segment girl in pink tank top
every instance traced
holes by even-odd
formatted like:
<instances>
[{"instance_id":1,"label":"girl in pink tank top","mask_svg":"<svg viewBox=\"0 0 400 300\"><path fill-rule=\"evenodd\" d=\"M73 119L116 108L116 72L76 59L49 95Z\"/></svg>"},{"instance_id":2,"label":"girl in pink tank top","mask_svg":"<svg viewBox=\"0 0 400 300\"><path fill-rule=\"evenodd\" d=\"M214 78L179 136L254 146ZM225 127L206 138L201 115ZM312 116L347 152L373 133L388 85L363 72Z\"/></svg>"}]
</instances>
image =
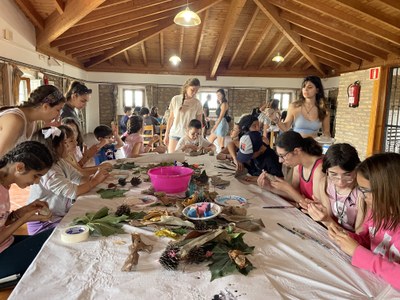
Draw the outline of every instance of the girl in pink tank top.
<instances>
[{"instance_id":1,"label":"girl in pink tank top","mask_svg":"<svg viewBox=\"0 0 400 300\"><path fill-rule=\"evenodd\" d=\"M323 159L322 166L322 172L326 173L327 177L320 184L319 198L316 202L308 204L308 212L313 219L317 221L322 221L327 227L332 223L336 223L345 229L355 233L363 218L360 207L361 203L359 199L359 192L356 187L357 186L355 170L360 161L357 151L354 147L346 143L341 144L335 144L330 147Z\"/></svg>"}]
</instances>

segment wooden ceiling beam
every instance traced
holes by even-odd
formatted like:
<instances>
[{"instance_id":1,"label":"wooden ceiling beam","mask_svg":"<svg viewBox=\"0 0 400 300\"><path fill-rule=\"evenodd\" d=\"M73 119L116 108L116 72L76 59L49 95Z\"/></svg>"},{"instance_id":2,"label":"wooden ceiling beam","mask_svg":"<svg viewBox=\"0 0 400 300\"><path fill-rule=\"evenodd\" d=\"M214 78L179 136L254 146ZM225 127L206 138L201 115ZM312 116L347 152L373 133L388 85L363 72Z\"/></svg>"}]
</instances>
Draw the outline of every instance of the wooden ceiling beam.
<instances>
[{"instance_id":1,"label":"wooden ceiling beam","mask_svg":"<svg viewBox=\"0 0 400 300\"><path fill-rule=\"evenodd\" d=\"M243 34L242 35L240 40L235 49L233 54L232 55L228 64L228 69L230 69L239 52L239 51L243 45L245 40L246 39L248 34L253 26L254 23L259 12L260 11L258 7L256 5L256 8ZM265 36L264 37L262 40L264 40Z\"/></svg>"},{"instance_id":2,"label":"wooden ceiling beam","mask_svg":"<svg viewBox=\"0 0 400 300\"><path fill-rule=\"evenodd\" d=\"M268 2L268 0L253 0L257 5L267 16L274 24L289 40L306 58L316 69L321 75L325 75L325 74L315 56L310 53L308 46L301 43L300 36L295 32L290 29L290 25L288 21L283 20L280 16L277 8Z\"/></svg>"},{"instance_id":3,"label":"wooden ceiling beam","mask_svg":"<svg viewBox=\"0 0 400 300\"><path fill-rule=\"evenodd\" d=\"M159 35L160 52L160 63L163 68L164 66L164 51L165 53L164 46L164 37L163 32L160 32Z\"/></svg>"},{"instance_id":4,"label":"wooden ceiling beam","mask_svg":"<svg viewBox=\"0 0 400 300\"><path fill-rule=\"evenodd\" d=\"M172 0L167 0L153 1L151 2L147 0L134 0L136 1L129 0L131 1L122 2L111 7L100 7L98 8L78 23L82 25L98 21L109 18L113 18L125 14L130 13L136 10L144 9L148 7L160 5L166 2L170 2Z\"/></svg>"},{"instance_id":5,"label":"wooden ceiling beam","mask_svg":"<svg viewBox=\"0 0 400 300\"><path fill-rule=\"evenodd\" d=\"M101 29L94 31L89 34L85 34L73 36L65 38L60 38L49 44L53 47L64 47L68 48L68 45L76 43L83 44L81 43L86 43L89 41L96 41L109 38L115 36L122 35L131 32L137 32L143 30L149 29L158 25L156 22L151 22L144 24L140 25L126 26L116 25L118 26L113 26L108 29ZM90 36L90 38L87 37Z\"/></svg>"},{"instance_id":6,"label":"wooden ceiling beam","mask_svg":"<svg viewBox=\"0 0 400 300\"><path fill-rule=\"evenodd\" d=\"M305 59L303 55L301 53L292 61L294 61L291 65L291 67L295 68L295 66L299 64L303 59Z\"/></svg>"},{"instance_id":7,"label":"wooden ceiling beam","mask_svg":"<svg viewBox=\"0 0 400 300\"><path fill-rule=\"evenodd\" d=\"M182 57L183 53L184 39L185 28L182 25L181 27L180 34L179 50L178 54L181 59L184 57Z\"/></svg>"},{"instance_id":8,"label":"wooden ceiling beam","mask_svg":"<svg viewBox=\"0 0 400 300\"><path fill-rule=\"evenodd\" d=\"M358 58L367 60L373 62L373 56L367 53L361 51L357 48L353 48L349 46L340 40L336 40L332 38L329 38L324 35L317 33L311 31L305 28L301 27L297 25L292 25L292 29L301 35L301 36L306 37L314 41L333 48Z\"/></svg>"},{"instance_id":9,"label":"wooden ceiling beam","mask_svg":"<svg viewBox=\"0 0 400 300\"><path fill-rule=\"evenodd\" d=\"M311 47L310 49L312 53L314 53L317 57L321 57L331 61L340 65L343 65L349 67L351 66L351 62L348 61L337 57L326 52Z\"/></svg>"},{"instance_id":10,"label":"wooden ceiling beam","mask_svg":"<svg viewBox=\"0 0 400 300\"><path fill-rule=\"evenodd\" d=\"M140 34L136 33L132 33L127 35L108 39L107 41L100 41L98 42L85 45L71 49L66 50L65 53L68 55L82 52L83 51L91 49L101 47L99 46L106 45L114 44L121 42L130 38L136 37Z\"/></svg>"},{"instance_id":11,"label":"wooden ceiling beam","mask_svg":"<svg viewBox=\"0 0 400 300\"><path fill-rule=\"evenodd\" d=\"M186 1L182 0L171 0L159 5L153 6L147 6L143 8L141 7L130 12L125 12L125 13L115 17L109 17L98 21L85 24L81 24L79 23L71 29L71 32L89 32L95 29L107 28L107 27L116 25L117 24L123 24L128 22L131 20L139 21L139 20L147 17L151 17L153 21L159 19L169 17L173 17L186 6Z\"/></svg>"},{"instance_id":12,"label":"wooden ceiling beam","mask_svg":"<svg viewBox=\"0 0 400 300\"><path fill-rule=\"evenodd\" d=\"M303 42L307 44L310 48L314 48L333 55L339 58L345 59L346 60L351 63L356 63L354 64L360 65L362 62L362 60L354 56L348 54L344 52L337 50L336 49L331 47L315 41L307 38L302 38Z\"/></svg>"},{"instance_id":13,"label":"wooden ceiling beam","mask_svg":"<svg viewBox=\"0 0 400 300\"><path fill-rule=\"evenodd\" d=\"M126 62L130 67L131 65L131 61L128 51L124 51L124 55Z\"/></svg>"},{"instance_id":14,"label":"wooden ceiling beam","mask_svg":"<svg viewBox=\"0 0 400 300\"><path fill-rule=\"evenodd\" d=\"M391 7L392 8L399 10L400 10L400 2L397 0L380 0L380 2L382 2Z\"/></svg>"},{"instance_id":15,"label":"wooden ceiling beam","mask_svg":"<svg viewBox=\"0 0 400 300\"><path fill-rule=\"evenodd\" d=\"M106 46L100 47L93 49L85 51L78 53L72 55L73 58L78 58L78 59L83 56L86 56L90 54L91 58L92 57L96 55L100 55L100 53L104 53L105 51L113 49L114 45L108 45Z\"/></svg>"},{"instance_id":16,"label":"wooden ceiling beam","mask_svg":"<svg viewBox=\"0 0 400 300\"><path fill-rule=\"evenodd\" d=\"M64 13L60 16L56 11L47 18L45 22L45 26L44 30L40 32L37 36L37 46L48 44L56 39L67 30L78 22L106 0L70 0L66 3Z\"/></svg>"},{"instance_id":17,"label":"wooden ceiling beam","mask_svg":"<svg viewBox=\"0 0 400 300\"><path fill-rule=\"evenodd\" d=\"M65 3L61 0L53 0L57 11L60 15L64 13L65 5Z\"/></svg>"},{"instance_id":18,"label":"wooden ceiling beam","mask_svg":"<svg viewBox=\"0 0 400 300\"><path fill-rule=\"evenodd\" d=\"M200 25L199 35L197 39L195 56L193 64L194 69L195 68L197 68L199 61L201 50L202 45L204 37L204 28L206 28L206 25L209 13L209 10L207 9L202 17L202 22Z\"/></svg>"},{"instance_id":19,"label":"wooden ceiling beam","mask_svg":"<svg viewBox=\"0 0 400 300\"><path fill-rule=\"evenodd\" d=\"M332 6L327 6L331 3L329 2L324 5L315 5L315 1L311 0L293 0L300 4L296 11L300 10L307 13L315 16L315 13L309 10L314 10L324 14L323 18L324 20L324 24L327 25L326 20L329 19L332 27L338 20L349 25L356 27L369 34L372 34L380 38L397 45L400 45L400 35L382 28L373 24L366 23L364 20L348 13L344 10L340 10Z\"/></svg>"},{"instance_id":20,"label":"wooden ceiling beam","mask_svg":"<svg viewBox=\"0 0 400 300\"><path fill-rule=\"evenodd\" d=\"M211 60L209 78L215 78L216 73L224 52L229 41L231 35L232 29L233 29L240 14L247 0L232 0L227 13L224 24L219 36L214 52L213 56Z\"/></svg>"},{"instance_id":21,"label":"wooden ceiling beam","mask_svg":"<svg viewBox=\"0 0 400 300\"><path fill-rule=\"evenodd\" d=\"M329 38L333 40L333 42L338 41L344 44L350 45L355 48L359 49L367 53L386 59L387 57L387 52L375 46L375 45L360 41L354 38L349 36L343 32L329 28L322 28L321 23L317 21L313 21L304 19L299 16L289 12L281 12L282 19L283 18L291 23L307 29Z\"/></svg>"},{"instance_id":22,"label":"wooden ceiling beam","mask_svg":"<svg viewBox=\"0 0 400 300\"><path fill-rule=\"evenodd\" d=\"M242 67L244 69L246 69L247 68L257 52L268 33L270 32L273 26L273 23L268 20L266 21L269 23L267 23L262 32L262 34L258 37L257 41L251 50L249 55L248 55L246 60Z\"/></svg>"},{"instance_id":23,"label":"wooden ceiling beam","mask_svg":"<svg viewBox=\"0 0 400 300\"><path fill-rule=\"evenodd\" d=\"M157 27L147 30L140 32L138 37L129 39L113 49L105 51L105 53L101 55L92 58L89 62L85 63L85 67L88 68L92 67L106 60L110 57L114 56L158 34L163 30L174 24L172 17L171 19L167 19L160 23ZM191 5L191 9L198 13L205 10L221 1L222 0L201 0Z\"/></svg>"},{"instance_id":24,"label":"wooden ceiling beam","mask_svg":"<svg viewBox=\"0 0 400 300\"><path fill-rule=\"evenodd\" d=\"M146 51L145 42L144 40L141 44L141 51L144 65L147 66L148 64L147 54Z\"/></svg>"},{"instance_id":25,"label":"wooden ceiling beam","mask_svg":"<svg viewBox=\"0 0 400 300\"><path fill-rule=\"evenodd\" d=\"M331 60L326 59L323 57L319 57L319 59L320 63L328 66L331 67L336 70L340 70L340 65L336 63L331 61Z\"/></svg>"},{"instance_id":26,"label":"wooden ceiling beam","mask_svg":"<svg viewBox=\"0 0 400 300\"><path fill-rule=\"evenodd\" d=\"M132 2L132 0L107 0L107 1L99 6L99 10L101 8L108 8L112 7L116 5L120 5L120 4L128 2Z\"/></svg>"},{"instance_id":27,"label":"wooden ceiling beam","mask_svg":"<svg viewBox=\"0 0 400 300\"><path fill-rule=\"evenodd\" d=\"M326 28L331 30L335 30L341 34L346 35L354 39L368 43L374 45L378 45L387 52L392 52L400 54L400 47L397 47L391 43L388 42L382 38L374 35L372 36L365 30L361 30L357 28L351 28L351 31L345 23L329 16L330 15L324 15L324 22L318 22L318 26L322 31ZM283 17L288 14L293 14L297 17L303 19L310 20L315 23L318 20L314 17L319 13L301 5L290 2L289 4L284 5L280 5L285 11L280 15ZM396 38L398 43L400 42L400 36ZM269 0L272 2L276 2L278 0ZM287 0L279 2L280 3L287 2ZM364 20L361 24L365 24Z\"/></svg>"},{"instance_id":28,"label":"wooden ceiling beam","mask_svg":"<svg viewBox=\"0 0 400 300\"><path fill-rule=\"evenodd\" d=\"M45 26L45 22L33 6L31 2L28 0L15 0L15 1L18 6L27 17L32 23L33 25L41 30L43 30Z\"/></svg>"},{"instance_id":29,"label":"wooden ceiling beam","mask_svg":"<svg viewBox=\"0 0 400 300\"><path fill-rule=\"evenodd\" d=\"M261 64L258 67L258 69L260 69L264 67L264 65L272 61L272 58L277 54L278 50L281 46L282 45L280 45L285 38L285 36L282 31L278 31L275 37L270 41L268 50L264 51L266 52L265 57Z\"/></svg>"},{"instance_id":30,"label":"wooden ceiling beam","mask_svg":"<svg viewBox=\"0 0 400 300\"><path fill-rule=\"evenodd\" d=\"M124 30L107 34L105 35L94 37L88 38L84 40L80 40L70 44L68 44L58 47L59 51L64 51L86 46L95 43L102 42L106 42L117 38L126 37L132 37L134 33L138 34L138 31L142 30L149 29L156 26L156 25L152 26L143 26L139 29L140 28L135 28L135 30L129 29Z\"/></svg>"},{"instance_id":31,"label":"wooden ceiling beam","mask_svg":"<svg viewBox=\"0 0 400 300\"><path fill-rule=\"evenodd\" d=\"M386 14L375 8L368 5L368 1L367 3L361 2L358 0L336 0L336 2L339 2L344 8L345 9L350 8L359 14L361 14L369 17L370 18L374 18L374 19L382 24L389 25L393 27L393 29L398 30L400 27L400 19L398 16L397 18L389 16Z\"/></svg>"}]
</instances>

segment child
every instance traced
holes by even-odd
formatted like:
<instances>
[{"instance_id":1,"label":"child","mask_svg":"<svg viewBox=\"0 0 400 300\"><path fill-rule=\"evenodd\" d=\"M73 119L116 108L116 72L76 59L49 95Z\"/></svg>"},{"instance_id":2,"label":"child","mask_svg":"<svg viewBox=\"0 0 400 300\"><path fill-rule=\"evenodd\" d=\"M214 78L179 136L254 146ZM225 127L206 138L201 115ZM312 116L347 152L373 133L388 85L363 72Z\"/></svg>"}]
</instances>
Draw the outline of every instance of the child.
<instances>
[{"instance_id":1,"label":"child","mask_svg":"<svg viewBox=\"0 0 400 300\"><path fill-rule=\"evenodd\" d=\"M127 124L128 120L132 113L132 107L124 107L124 114L121 118L119 124L119 129L121 134L124 134L127 130Z\"/></svg>"},{"instance_id":2,"label":"child","mask_svg":"<svg viewBox=\"0 0 400 300\"><path fill-rule=\"evenodd\" d=\"M94 130L94 134L99 143L98 147L101 149L97 153L95 157L95 164L98 165L107 160L111 160L115 159L115 152L124 145L123 141L121 139L118 134L118 129L116 125L112 122L112 129L108 126L104 125L97 126ZM117 143L114 143L116 139Z\"/></svg>"},{"instance_id":3,"label":"child","mask_svg":"<svg viewBox=\"0 0 400 300\"><path fill-rule=\"evenodd\" d=\"M143 117L136 115L134 115L129 118L127 125L127 133L123 136L124 142L123 150L125 157L129 158L138 157L140 154L150 152L151 148L159 139L159 135L155 135L144 148L144 140L142 136L143 130ZM154 150L159 153L165 153L166 148L162 146L159 146Z\"/></svg>"},{"instance_id":4,"label":"child","mask_svg":"<svg viewBox=\"0 0 400 300\"><path fill-rule=\"evenodd\" d=\"M186 135L179 140L175 150L185 152L185 153L196 152L202 149L206 152L210 152L211 151L215 152L216 147L201 135L202 125L200 121L196 119L192 119L189 123L186 131Z\"/></svg>"},{"instance_id":5,"label":"child","mask_svg":"<svg viewBox=\"0 0 400 300\"><path fill-rule=\"evenodd\" d=\"M358 188L366 205L367 215L361 230L358 234L346 232L333 222L329 227L329 235L340 247L343 251L352 257L351 261L352 265L369 271L374 273L381 277L396 289L400 290L400 188L400 177L398 176L400 168L400 154L394 153L383 153L376 154L368 158L357 167L357 178Z\"/></svg>"},{"instance_id":6,"label":"child","mask_svg":"<svg viewBox=\"0 0 400 300\"><path fill-rule=\"evenodd\" d=\"M291 167L296 167L293 171L293 179L291 183L275 177L272 181L264 173L259 176L258 181L259 186L264 187L272 192L285 197L298 203L302 208L307 209L309 203L313 202L313 195L318 194L319 188L319 184L325 175L322 171L322 147L311 137L303 138L300 134L294 131L287 131L278 137L276 144L276 151L280 161L285 165Z\"/></svg>"},{"instance_id":7,"label":"child","mask_svg":"<svg viewBox=\"0 0 400 300\"><path fill-rule=\"evenodd\" d=\"M34 259L44 243L52 232L51 230L45 231L38 235L33 237L22 235L13 236L13 234L20 226L29 221L48 221L51 217L51 213L46 202L36 200L26 206L21 207L14 211L10 211L9 187L13 184L17 184L20 188L24 188L38 182L42 176L46 174L53 164L53 160L50 152L44 145L38 142L31 141L27 141L19 144L0 159L0 266L0 279L15 274L23 274Z\"/></svg>"},{"instance_id":8,"label":"child","mask_svg":"<svg viewBox=\"0 0 400 300\"><path fill-rule=\"evenodd\" d=\"M89 176L95 174L99 168L108 170L112 170L112 164L104 162L98 166L88 167L81 167L79 163L75 159L74 153L78 147L77 144L77 139L74 131L70 127L65 125L60 125L62 126L57 127L65 134L66 138L65 146L66 144L68 154L65 160L73 166L78 172L84 176Z\"/></svg>"},{"instance_id":9,"label":"child","mask_svg":"<svg viewBox=\"0 0 400 300\"><path fill-rule=\"evenodd\" d=\"M93 188L105 180L108 175L107 171L103 169L99 169L94 175L86 179L65 160L68 155L68 149L66 145L67 136L63 131L56 127L48 127L40 130L34 134L33 138L47 146L52 153L53 159L55 163L46 175L42 177L39 183L32 186L30 190L30 194L28 202L32 202L36 199L42 199L48 203L49 207L53 214L52 222L47 222L37 221L28 223L28 230L29 234L36 234L48 228L54 228L68 211L78 196L88 192Z\"/></svg>"},{"instance_id":10,"label":"child","mask_svg":"<svg viewBox=\"0 0 400 300\"><path fill-rule=\"evenodd\" d=\"M308 204L308 213L315 221L322 221L327 227L331 223L336 223L347 230L354 232L361 224L363 215L360 209L360 194L357 188L356 176L355 169L360 162L357 151L354 147L346 143L341 144L335 144L330 147L323 159L322 166L322 172L328 175L320 181L319 197L314 197L315 202ZM321 200L321 202L316 201Z\"/></svg>"}]
</instances>

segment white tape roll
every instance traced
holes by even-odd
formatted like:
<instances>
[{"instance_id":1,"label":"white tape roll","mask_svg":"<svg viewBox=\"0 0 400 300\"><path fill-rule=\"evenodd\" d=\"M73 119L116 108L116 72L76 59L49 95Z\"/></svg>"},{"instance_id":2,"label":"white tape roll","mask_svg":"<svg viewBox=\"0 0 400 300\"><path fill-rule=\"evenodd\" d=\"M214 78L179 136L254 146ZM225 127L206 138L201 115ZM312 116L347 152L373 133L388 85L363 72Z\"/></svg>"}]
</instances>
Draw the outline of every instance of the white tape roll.
<instances>
[{"instance_id":1,"label":"white tape roll","mask_svg":"<svg viewBox=\"0 0 400 300\"><path fill-rule=\"evenodd\" d=\"M77 225L75 226L71 226L64 229L61 234L61 240L66 243L75 243L83 241L89 238L89 229L87 226L83 225Z\"/></svg>"}]
</instances>

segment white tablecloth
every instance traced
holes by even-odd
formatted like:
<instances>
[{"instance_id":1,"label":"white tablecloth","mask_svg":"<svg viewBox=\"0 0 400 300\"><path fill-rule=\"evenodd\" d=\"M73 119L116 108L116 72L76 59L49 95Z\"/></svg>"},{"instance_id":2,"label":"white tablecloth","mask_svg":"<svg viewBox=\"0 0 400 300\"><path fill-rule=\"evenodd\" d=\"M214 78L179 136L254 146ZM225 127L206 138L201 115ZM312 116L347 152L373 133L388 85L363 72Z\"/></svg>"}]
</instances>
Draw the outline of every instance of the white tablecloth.
<instances>
[{"instance_id":1,"label":"white tablecloth","mask_svg":"<svg viewBox=\"0 0 400 300\"><path fill-rule=\"evenodd\" d=\"M12 293L9 299L158 299L210 300L219 293L224 294L227 299L249 300L264 299L400 299L400 294L379 278L370 273L351 266L349 257L342 253L328 238L325 229L294 208L282 209L263 209L262 205L288 205L285 201L278 197L260 189L254 185L244 185L232 177L225 177L231 180L230 186L224 190L217 190L220 194L245 196L249 204L248 214L261 218L266 226L262 231L245 233L244 240L251 246L255 246L254 254L248 257L256 268L247 277L237 273L210 282L211 274L206 265L182 265L178 271L167 271L157 262L169 239L156 237L150 232L130 227L129 230L141 233L143 241L154 246L152 253L141 252L137 268L131 272L122 272L121 268L128 254L128 247L131 243L129 233L108 237L91 237L86 241L75 244L66 244L61 241L61 231L76 217L104 206L114 209L123 202L123 199L104 200L92 193L79 198L54 232ZM287 226L299 228L328 244L333 249L327 249L310 240L303 240L278 226L277 221ZM204 163L211 174L217 172L213 167L215 163L214 157L200 156L189 160ZM143 183L141 187L147 187L149 183ZM119 244L122 239L126 244Z\"/></svg>"}]
</instances>

